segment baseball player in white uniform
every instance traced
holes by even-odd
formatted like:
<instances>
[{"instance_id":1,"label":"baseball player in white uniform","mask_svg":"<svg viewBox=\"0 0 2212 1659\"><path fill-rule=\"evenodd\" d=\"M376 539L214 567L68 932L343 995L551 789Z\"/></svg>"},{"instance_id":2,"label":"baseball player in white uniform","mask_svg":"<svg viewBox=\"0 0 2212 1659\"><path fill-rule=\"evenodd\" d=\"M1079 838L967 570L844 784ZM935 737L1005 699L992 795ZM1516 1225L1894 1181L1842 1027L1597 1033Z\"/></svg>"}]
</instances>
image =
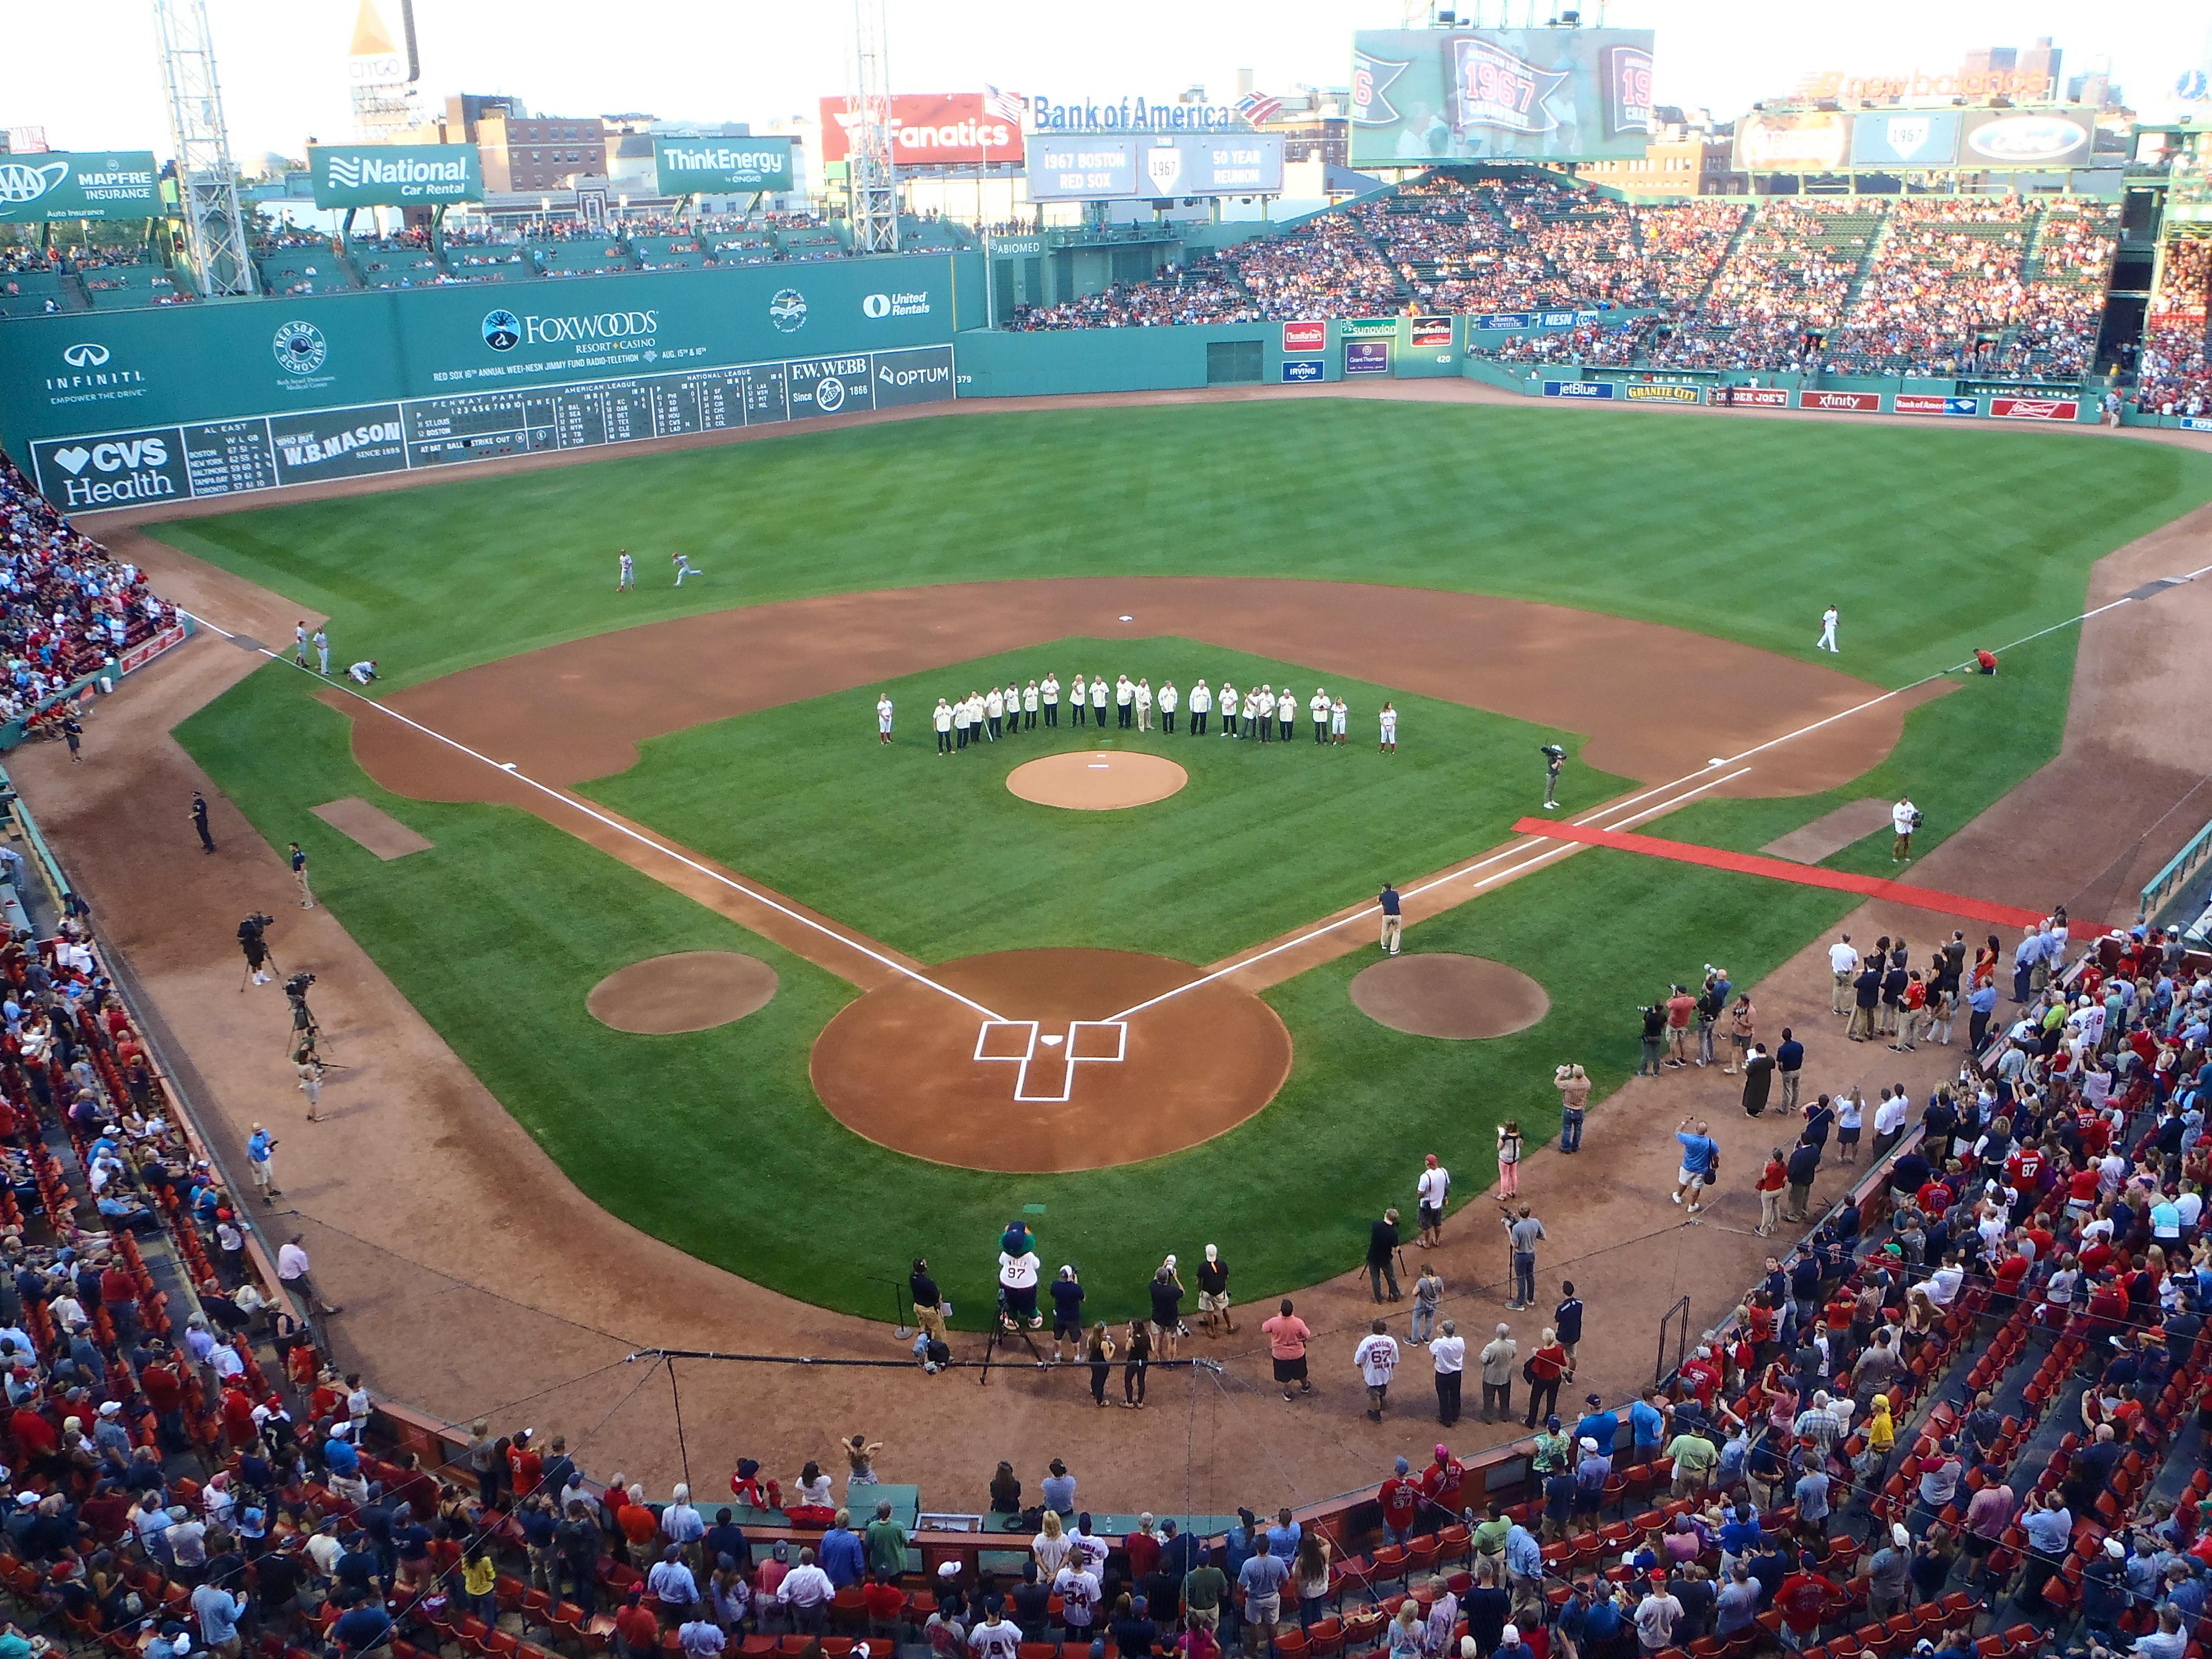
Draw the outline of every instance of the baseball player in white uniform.
<instances>
[{"instance_id":1,"label":"baseball player in white uniform","mask_svg":"<svg viewBox=\"0 0 2212 1659\"><path fill-rule=\"evenodd\" d=\"M1218 700L1222 720L1222 735L1225 738L1237 737L1241 708L1238 694L1232 684L1224 680L1221 684Z\"/></svg>"},{"instance_id":2,"label":"baseball player in white uniform","mask_svg":"<svg viewBox=\"0 0 2212 1659\"><path fill-rule=\"evenodd\" d=\"M1276 698L1271 685L1263 684L1257 694L1248 695L1246 715L1249 731L1256 723L1256 735L1263 744L1272 742Z\"/></svg>"},{"instance_id":3,"label":"baseball player in white uniform","mask_svg":"<svg viewBox=\"0 0 2212 1659\"><path fill-rule=\"evenodd\" d=\"M1045 726L1048 728L1058 728L1061 686L1056 677L1048 672L1040 688L1040 699L1043 712Z\"/></svg>"},{"instance_id":4,"label":"baseball player in white uniform","mask_svg":"<svg viewBox=\"0 0 2212 1659\"><path fill-rule=\"evenodd\" d=\"M1005 707L1004 696L1000 690L994 685L990 692L982 699L986 736L988 741L995 743L1000 735Z\"/></svg>"},{"instance_id":5,"label":"baseball player in white uniform","mask_svg":"<svg viewBox=\"0 0 2212 1659\"><path fill-rule=\"evenodd\" d=\"M1086 724L1087 717L1087 685L1084 676L1079 672L1073 677L1071 685L1071 724L1079 728Z\"/></svg>"},{"instance_id":6,"label":"baseball player in white uniform","mask_svg":"<svg viewBox=\"0 0 2212 1659\"><path fill-rule=\"evenodd\" d=\"M1332 743L1340 746L1346 743L1348 720L1348 706L1345 699L1340 696L1333 701L1331 706L1330 727Z\"/></svg>"},{"instance_id":7,"label":"baseball player in white uniform","mask_svg":"<svg viewBox=\"0 0 2212 1659\"><path fill-rule=\"evenodd\" d=\"M624 548L618 551L618 592L634 590L635 584L635 562Z\"/></svg>"},{"instance_id":8,"label":"baseball player in white uniform","mask_svg":"<svg viewBox=\"0 0 2212 1659\"><path fill-rule=\"evenodd\" d=\"M1131 726L1135 689L1127 675L1117 676L1115 691L1118 727L1125 729Z\"/></svg>"},{"instance_id":9,"label":"baseball player in white uniform","mask_svg":"<svg viewBox=\"0 0 2212 1659\"><path fill-rule=\"evenodd\" d=\"M1150 731L1154 697L1147 678L1141 678L1138 681L1133 696L1137 730L1142 732Z\"/></svg>"},{"instance_id":10,"label":"baseball player in white uniform","mask_svg":"<svg viewBox=\"0 0 2212 1659\"><path fill-rule=\"evenodd\" d=\"M1208 716L1212 706L1212 700L1206 682L1202 678L1194 683L1189 697L1190 735L1205 736Z\"/></svg>"},{"instance_id":11,"label":"baseball player in white uniform","mask_svg":"<svg viewBox=\"0 0 2212 1659\"><path fill-rule=\"evenodd\" d=\"M1286 744L1291 740L1294 732L1297 702L1295 696L1287 684L1278 696L1276 709L1279 739Z\"/></svg>"},{"instance_id":12,"label":"baseball player in white uniform","mask_svg":"<svg viewBox=\"0 0 2212 1659\"><path fill-rule=\"evenodd\" d=\"M1161 717L1163 732L1173 735L1179 699L1178 692L1172 681L1164 681L1156 697Z\"/></svg>"},{"instance_id":13,"label":"baseball player in white uniform","mask_svg":"<svg viewBox=\"0 0 2212 1659\"><path fill-rule=\"evenodd\" d=\"M952 704L952 723L956 750L964 750L969 742L970 704L963 698Z\"/></svg>"},{"instance_id":14,"label":"baseball player in white uniform","mask_svg":"<svg viewBox=\"0 0 2212 1659\"><path fill-rule=\"evenodd\" d=\"M1107 725L1105 712L1108 704L1109 689L1103 673L1094 672L1091 680L1091 704L1094 723L1103 729Z\"/></svg>"},{"instance_id":15,"label":"baseball player in white uniform","mask_svg":"<svg viewBox=\"0 0 2212 1659\"><path fill-rule=\"evenodd\" d=\"M937 751L940 757L951 751L953 745L954 712L947 701L940 696L933 714L933 723L937 738Z\"/></svg>"},{"instance_id":16,"label":"baseball player in white uniform","mask_svg":"<svg viewBox=\"0 0 2212 1659\"><path fill-rule=\"evenodd\" d=\"M1326 742L1331 707L1330 700L1323 689L1318 687L1309 704L1309 709L1314 729L1314 740L1318 744Z\"/></svg>"},{"instance_id":17,"label":"baseball player in white uniform","mask_svg":"<svg viewBox=\"0 0 2212 1659\"><path fill-rule=\"evenodd\" d=\"M1025 730L1033 730L1036 727L1040 698L1040 692L1037 682L1031 678L1023 690L1024 726Z\"/></svg>"},{"instance_id":18,"label":"baseball player in white uniform","mask_svg":"<svg viewBox=\"0 0 2212 1659\"><path fill-rule=\"evenodd\" d=\"M690 563L687 556L680 552L672 553L672 558L676 574L675 586L679 589L684 578L689 574L703 574L702 570Z\"/></svg>"},{"instance_id":19,"label":"baseball player in white uniform","mask_svg":"<svg viewBox=\"0 0 2212 1659\"><path fill-rule=\"evenodd\" d=\"M1821 635L1815 647L1833 653L1840 653L1837 641L1837 632L1839 613L1837 606L1831 603L1823 614Z\"/></svg>"},{"instance_id":20,"label":"baseball player in white uniform","mask_svg":"<svg viewBox=\"0 0 2212 1659\"><path fill-rule=\"evenodd\" d=\"M876 708L878 723L879 742L884 744L891 744L892 738L894 705L889 693L885 691L880 695Z\"/></svg>"},{"instance_id":21,"label":"baseball player in white uniform","mask_svg":"<svg viewBox=\"0 0 2212 1659\"><path fill-rule=\"evenodd\" d=\"M1393 704L1386 702L1379 714L1380 733L1380 750L1386 753L1395 752L1398 715Z\"/></svg>"}]
</instances>

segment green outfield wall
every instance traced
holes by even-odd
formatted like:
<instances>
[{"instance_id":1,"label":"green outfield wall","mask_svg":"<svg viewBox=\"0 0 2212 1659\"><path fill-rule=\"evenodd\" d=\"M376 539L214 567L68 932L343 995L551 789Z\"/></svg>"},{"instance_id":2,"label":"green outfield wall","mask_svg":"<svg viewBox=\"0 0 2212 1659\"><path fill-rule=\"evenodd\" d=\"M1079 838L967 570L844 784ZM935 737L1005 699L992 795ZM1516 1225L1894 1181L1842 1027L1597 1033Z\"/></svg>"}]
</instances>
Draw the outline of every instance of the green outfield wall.
<instances>
[{"instance_id":1,"label":"green outfield wall","mask_svg":"<svg viewBox=\"0 0 2212 1659\"><path fill-rule=\"evenodd\" d=\"M0 319L0 441L31 468L50 498L80 511L443 465L508 453L580 447L951 398L951 340L963 324L981 321L982 275L979 255L951 253L193 304Z\"/></svg>"}]
</instances>

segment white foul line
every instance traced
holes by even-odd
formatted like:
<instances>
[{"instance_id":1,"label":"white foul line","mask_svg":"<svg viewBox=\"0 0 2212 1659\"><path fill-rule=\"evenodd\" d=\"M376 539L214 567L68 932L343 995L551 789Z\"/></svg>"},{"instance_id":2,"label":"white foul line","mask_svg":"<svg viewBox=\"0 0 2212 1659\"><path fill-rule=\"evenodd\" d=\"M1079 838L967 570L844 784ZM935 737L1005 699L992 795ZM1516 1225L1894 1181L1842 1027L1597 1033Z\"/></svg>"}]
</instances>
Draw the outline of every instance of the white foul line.
<instances>
[{"instance_id":1,"label":"white foul line","mask_svg":"<svg viewBox=\"0 0 2212 1659\"><path fill-rule=\"evenodd\" d=\"M1356 922L1370 920L1382 913L1376 903L1224 966L1109 1017L1112 1021L1126 1021L1133 1014L1252 966ZM1413 898L1535 848L1545 848L1551 837L1535 836L1521 840L1474 863L1454 869L1401 895L1402 898ZM1472 884L1478 890L1578 849L1588 843L1570 842L1555 844L1534 857ZM1670 799L1626 822L1638 822L1672 808L1750 771L1747 766ZM1583 825L1676 787L1670 783L1597 810L1577 823Z\"/></svg>"},{"instance_id":2,"label":"white foul line","mask_svg":"<svg viewBox=\"0 0 2212 1659\"><path fill-rule=\"evenodd\" d=\"M380 702L362 696L340 681L313 677L409 727L527 786L681 866L977 1012L989 1020L1002 1020L994 1011L835 929L798 912L700 862L680 851L602 812L563 791L544 784L520 771L513 763L498 763L476 750L412 719ZM241 638L196 613L182 612L234 644ZM313 673L265 647L253 644L252 648L272 661L285 662L304 674Z\"/></svg>"}]
</instances>

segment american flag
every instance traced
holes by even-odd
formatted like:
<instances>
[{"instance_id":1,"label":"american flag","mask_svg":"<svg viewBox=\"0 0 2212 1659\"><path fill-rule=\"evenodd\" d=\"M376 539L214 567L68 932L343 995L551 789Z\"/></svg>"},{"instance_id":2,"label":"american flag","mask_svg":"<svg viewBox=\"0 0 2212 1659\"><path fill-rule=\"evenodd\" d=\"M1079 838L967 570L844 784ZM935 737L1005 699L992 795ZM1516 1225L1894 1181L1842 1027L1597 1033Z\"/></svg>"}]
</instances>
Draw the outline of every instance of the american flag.
<instances>
[{"instance_id":1,"label":"american flag","mask_svg":"<svg viewBox=\"0 0 2212 1659\"><path fill-rule=\"evenodd\" d=\"M1253 127L1258 127L1273 118L1282 108L1282 100L1255 91L1247 94L1237 102L1235 108Z\"/></svg>"},{"instance_id":2,"label":"american flag","mask_svg":"<svg viewBox=\"0 0 2212 1659\"><path fill-rule=\"evenodd\" d=\"M1026 101L1021 95L1006 92L995 86L986 83L983 91L983 106L986 112L1018 126L1024 117Z\"/></svg>"}]
</instances>

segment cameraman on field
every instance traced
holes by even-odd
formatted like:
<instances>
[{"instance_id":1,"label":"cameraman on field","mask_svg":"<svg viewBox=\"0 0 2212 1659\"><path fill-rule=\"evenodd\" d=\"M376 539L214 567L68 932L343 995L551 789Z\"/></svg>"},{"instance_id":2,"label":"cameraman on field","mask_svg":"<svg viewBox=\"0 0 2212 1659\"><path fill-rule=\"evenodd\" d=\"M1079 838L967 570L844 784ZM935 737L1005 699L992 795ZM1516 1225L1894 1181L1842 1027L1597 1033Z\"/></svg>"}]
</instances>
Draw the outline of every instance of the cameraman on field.
<instances>
[{"instance_id":1,"label":"cameraman on field","mask_svg":"<svg viewBox=\"0 0 2212 1659\"><path fill-rule=\"evenodd\" d=\"M271 957L265 941L265 930L273 919L266 914L257 912L250 915L237 925L236 937L248 967L248 978L252 984L268 983Z\"/></svg>"}]
</instances>

